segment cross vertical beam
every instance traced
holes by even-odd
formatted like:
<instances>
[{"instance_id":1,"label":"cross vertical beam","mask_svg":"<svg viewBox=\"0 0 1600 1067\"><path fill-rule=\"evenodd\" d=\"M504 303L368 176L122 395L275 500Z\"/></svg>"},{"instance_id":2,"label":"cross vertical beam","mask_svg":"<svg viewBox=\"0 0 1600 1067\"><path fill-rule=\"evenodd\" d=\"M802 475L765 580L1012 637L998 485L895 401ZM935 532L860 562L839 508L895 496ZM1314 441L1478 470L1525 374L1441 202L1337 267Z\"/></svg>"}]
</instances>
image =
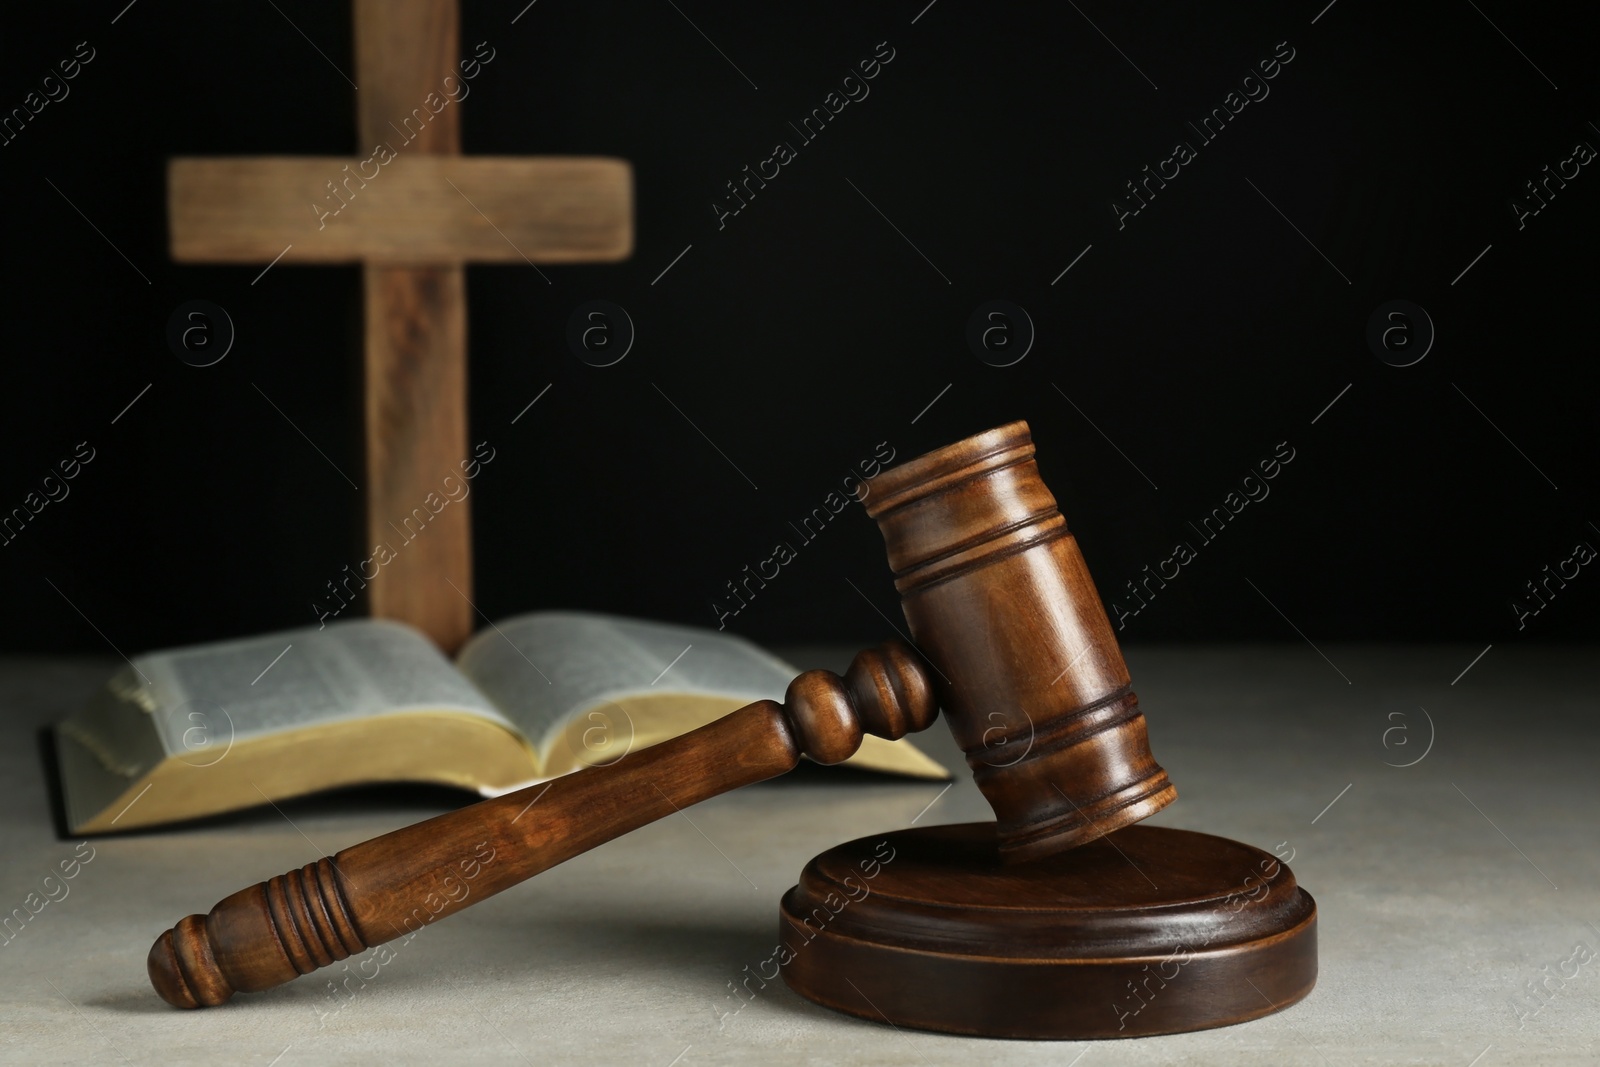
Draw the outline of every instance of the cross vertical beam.
<instances>
[{"instance_id":1,"label":"cross vertical beam","mask_svg":"<svg viewBox=\"0 0 1600 1067\"><path fill-rule=\"evenodd\" d=\"M373 545L394 544L398 557L380 570L368 589L371 615L413 622L449 653L461 646L473 629L471 527L468 497L454 502L433 516L423 503L430 493L440 493L445 476L462 474L456 463L468 457L466 296L463 265L397 265L368 262L363 265L365 414L366 528ZM395 139L394 122L410 115L431 94L444 95L447 75L460 80L458 0L354 0L358 152ZM461 153L459 107L446 107L427 121L404 152L454 156ZM414 534L405 519L421 507L427 525Z\"/></svg>"}]
</instances>

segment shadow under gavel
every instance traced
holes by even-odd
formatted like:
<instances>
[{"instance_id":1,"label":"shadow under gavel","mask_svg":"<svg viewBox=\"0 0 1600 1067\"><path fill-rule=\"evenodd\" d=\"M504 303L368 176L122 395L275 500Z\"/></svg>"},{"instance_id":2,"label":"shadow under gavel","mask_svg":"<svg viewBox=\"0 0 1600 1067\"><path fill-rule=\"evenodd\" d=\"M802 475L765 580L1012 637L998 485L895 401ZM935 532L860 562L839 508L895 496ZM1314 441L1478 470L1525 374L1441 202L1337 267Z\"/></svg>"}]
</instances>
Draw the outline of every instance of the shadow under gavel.
<instances>
[{"instance_id":1,"label":"shadow under gavel","mask_svg":"<svg viewBox=\"0 0 1600 1067\"><path fill-rule=\"evenodd\" d=\"M262 991L414 931L621 835L716 795L779 775L796 767L802 753L823 764L841 763L858 749L865 731L892 740L927 727L938 713L933 689L915 652L897 640L858 654L843 677L819 669L802 673L789 686L783 703L761 700L689 733L632 754L622 763L590 768L439 816L370 840L220 900L208 915L189 915L156 940L147 958L150 980L162 999L184 1009L222 1004L235 993Z\"/></svg>"}]
</instances>

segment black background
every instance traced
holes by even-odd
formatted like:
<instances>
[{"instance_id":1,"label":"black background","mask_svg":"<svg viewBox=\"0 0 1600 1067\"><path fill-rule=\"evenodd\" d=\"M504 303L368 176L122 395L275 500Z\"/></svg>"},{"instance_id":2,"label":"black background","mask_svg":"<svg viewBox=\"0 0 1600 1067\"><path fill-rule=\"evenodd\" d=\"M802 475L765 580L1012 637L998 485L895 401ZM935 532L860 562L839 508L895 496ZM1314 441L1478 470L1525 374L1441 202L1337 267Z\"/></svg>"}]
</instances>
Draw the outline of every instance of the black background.
<instances>
[{"instance_id":1,"label":"black background","mask_svg":"<svg viewBox=\"0 0 1600 1067\"><path fill-rule=\"evenodd\" d=\"M1124 640L1288 640L1313 639L1532 641L1594 637L1597 577L1586 568L1519 632L1510 599L1597 530L1592 254L1600 181L1592 163L1520 230L1508 201L1581 140L1600 147L1591 28L1571 6L1430 4L1417 11L1369 0L1184 5L783 4L466 1L461 41L496 50L462 107L468 154L605 154L631 160L638 188L636 254L611 266L470 269L471 433L497 457L472 484L478 603L490 616L563 605L716 625L711 601L884 441L903 459L1014 417L1032 423L1043 467L1107 600L1178 541L1281 441L1296 459L1121 632ZM0 154L8 270L0 510L15 507L83 440L96 457L0 554L5 649L125 652L307 623L326 582L364 557L358 495L334 467L360 480L359 273L352 269L180 267L165 253L164 162L171 155L353 153L350 14L342 2L210 4L115 0L8 13L0 47L0 110L14 106L84 39L97 56ZM878 533L853 505L729 624L760 641L876 639L897 612ZM719 230L712 203L885 40L895 59L748 207ZM226 307L239 334L226 360L203 370L181 364L163 340L172 309L196 297ZM568 314L597 297L627 308L639 337L621 364L595 369L566 349ZM1022 305L1038 330L1032 352L1012 367L986 366L965 344L968 315L991 298ZM1364 342L1369 314L1397 297L1425 307L1439 336L1420 364L1389 367ZM1211 145L1187 130L1285 40L1295 57ZM1110 203L1183 138L1199 156L1120 231Z\"/></svg>"}]
</instances>

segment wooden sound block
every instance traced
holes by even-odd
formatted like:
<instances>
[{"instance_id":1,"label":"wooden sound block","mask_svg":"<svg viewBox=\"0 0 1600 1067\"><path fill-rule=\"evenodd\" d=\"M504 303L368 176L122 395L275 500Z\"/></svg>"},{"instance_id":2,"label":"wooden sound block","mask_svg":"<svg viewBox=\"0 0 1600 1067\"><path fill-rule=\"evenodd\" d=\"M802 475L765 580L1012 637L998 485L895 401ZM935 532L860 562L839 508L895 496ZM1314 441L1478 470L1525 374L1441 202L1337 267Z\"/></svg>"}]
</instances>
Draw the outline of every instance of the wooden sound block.
<instances>
[{"instance_id":1,"label":"wooden sound block","mask_svg":"<svg viewBox=\"0 0 1600 1067\"><path fill-rule=\"evenodd\" d=\"M1316 903L1276 857L1246 844L1198 832L1136 825L1065 852L1027 863L1001 863L993 822L908 829L848 842L814 857L780 905L781 974L795 992L829 1008L896 1026L991 1037L1062 1039L1130 1037L1208 1029L1253 1019L1293 1005L1312 989L1316 974Z\"/></svg>"}]
</instances>

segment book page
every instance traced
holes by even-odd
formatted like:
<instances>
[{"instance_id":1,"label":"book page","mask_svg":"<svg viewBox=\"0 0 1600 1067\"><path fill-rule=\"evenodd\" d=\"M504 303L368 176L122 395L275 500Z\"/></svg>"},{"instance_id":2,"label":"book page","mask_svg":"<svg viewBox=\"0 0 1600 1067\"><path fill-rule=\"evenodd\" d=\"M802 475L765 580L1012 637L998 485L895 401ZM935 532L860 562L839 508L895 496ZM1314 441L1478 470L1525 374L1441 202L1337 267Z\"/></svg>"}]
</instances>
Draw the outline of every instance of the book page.
<instances>
[{"instance_id":1,"label":"book page","mask_svg":"<svg viewBox=\"0 0 1600 1067\"><path fill-rule=\"evenodd\" d=\"M314 627L239 640L157 652L135 657L133 666L149 682L133 698L151 713L160 741L168 754L193 753L200 733L240 741L321 723L410 710L446 710L490 718L509 729L515 729L421 632L400 624L379 620L348 620L319 629Z\"/></svg>"},{"instance_id":2,"label":"book page","mask_svg":"<svg viewBox=\"0 0 1600 1067\"><path fill-rule=\"evenodd\" d=\"M475 635L457 659L461 670L541 751L571 716L632 694L660 692L692 693L735 698L742 704L761 699L780 700L797 670L741 638L705 629L579 612L540 612L511 618Z\"/></svg>"}]
</instances>

